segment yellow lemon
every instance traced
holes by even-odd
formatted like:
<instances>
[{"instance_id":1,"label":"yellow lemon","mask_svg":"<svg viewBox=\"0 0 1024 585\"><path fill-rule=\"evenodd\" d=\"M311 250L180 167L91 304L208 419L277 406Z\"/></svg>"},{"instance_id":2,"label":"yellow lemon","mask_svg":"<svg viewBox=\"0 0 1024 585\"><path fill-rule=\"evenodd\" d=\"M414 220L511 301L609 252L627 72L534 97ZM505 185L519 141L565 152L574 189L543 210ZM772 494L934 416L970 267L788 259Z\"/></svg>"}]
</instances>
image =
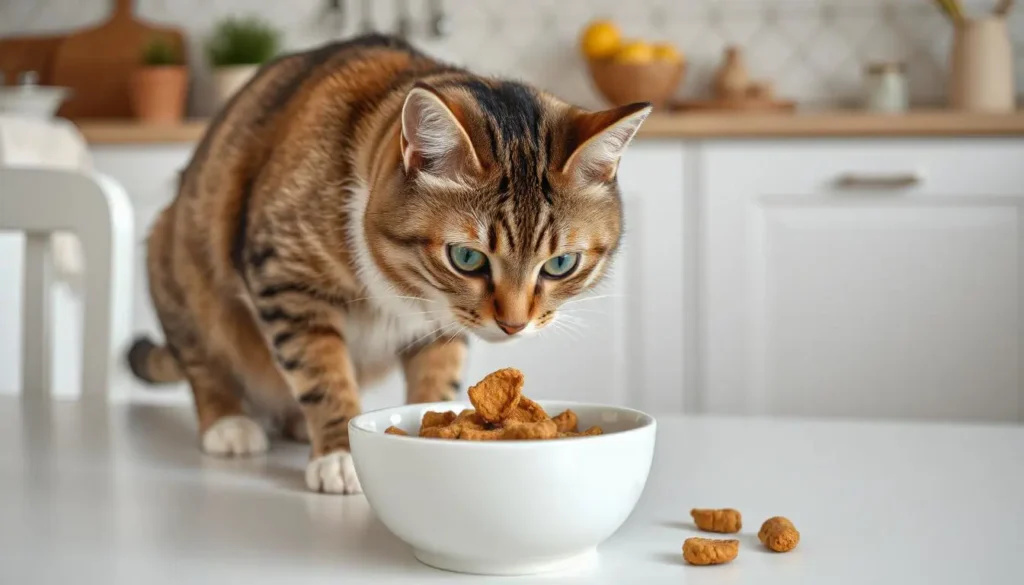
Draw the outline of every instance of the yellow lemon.
<instances>
[{"instance_id":1,"label":"yellow lemon","mask_svg":"<svg viewBox=\"0 0 1024 585\"><path fill-rule=\"evenodd\" d=\"M684 61L683 56L671 43L655 43L653 47L653 53L656 60L666 61L674 63Z\"/></svg>"},{"instance_id":2,"label":"yellow lemon","mask_svg":"<svg viewBox=\"0 0 1024 585\"><path fill-rule=\"evenodd\" d=\"M654 60L655 56L654 48L650 45L641 41L635 41L624 44L615 54L614 57L615 61L622 63L639 64L648 63Z\"/></svg>"},{"instance_id":3,"label":"yellow lemon","mask_svg":"<svg viewBox=\"0 0 1024 585\"><path fill-rule=\"evenodd\" d=\"M599 20L591 23L584 31L580 40L580 47L583 54L590 58L598 59L612 56L621 46L621 34L618 28L614 23L604 20Z\"/></svg>"}]
</instances>

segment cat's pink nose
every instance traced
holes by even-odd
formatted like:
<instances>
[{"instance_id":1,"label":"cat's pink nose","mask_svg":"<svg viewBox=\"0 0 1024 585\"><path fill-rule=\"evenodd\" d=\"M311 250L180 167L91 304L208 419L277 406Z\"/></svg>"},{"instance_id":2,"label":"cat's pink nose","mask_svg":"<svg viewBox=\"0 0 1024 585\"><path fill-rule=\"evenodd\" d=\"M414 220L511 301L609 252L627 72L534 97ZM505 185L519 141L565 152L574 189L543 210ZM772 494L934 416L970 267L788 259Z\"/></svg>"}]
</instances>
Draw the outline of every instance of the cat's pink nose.
<instances>
[{"instance_id":1,"label":"cat's pink nose","mask_svg":"<svg viewBox=\"0 0 1024 585\"><path fill-rule=\"evenodd\" d=\"M500 320L496 320L497 325L507 334L511 336L523 330L527 325L527 323L515 324L507 323Z\"/></svg>"}]
</instances>

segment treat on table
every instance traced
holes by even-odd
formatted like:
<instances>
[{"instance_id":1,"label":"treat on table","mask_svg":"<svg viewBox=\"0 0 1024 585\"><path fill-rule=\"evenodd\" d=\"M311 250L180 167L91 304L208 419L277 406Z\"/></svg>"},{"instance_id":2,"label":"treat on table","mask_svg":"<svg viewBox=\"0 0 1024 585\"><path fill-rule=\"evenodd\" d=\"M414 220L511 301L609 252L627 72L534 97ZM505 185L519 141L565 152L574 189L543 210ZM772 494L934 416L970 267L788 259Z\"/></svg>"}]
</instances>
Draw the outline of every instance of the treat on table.
<instances>
[{"instance_id":1,"label":"treat on table","mask_svg":"<svg viewBox=\"0 0 1024 585\"><path fill-rule=\"evenodd\" d=\"M682 549L684 561L693 565L712 565L728 563L738 556L739 540L733 539L726 540L722 539L709 539L697 537L685 539Z\"/></svg>"},{"instance_id":2,"label":"treat on table","mask_svg":"<svg viewBox=\"0 0 1024 585\"><path fill-rule=\"evenodd\" d=\"M787 552L796 547L800 539L800 534L789 519L782 517L772 517L765 521L759 531L758 536L759 540L769 549L776 552Z\"/></svg>"},{"instance_id":3,"label":"treat on table","mask_svg":"<svg viewBox=\"0 0 1024 585\"><path fill-rule=\"evenodd\" d=\"M724 509L692 509L690 513L696 525L700 530L719 533L736 533L740 531L742 527L742 517L740 511L730 508Z\"/></svg>"}]
</instances>

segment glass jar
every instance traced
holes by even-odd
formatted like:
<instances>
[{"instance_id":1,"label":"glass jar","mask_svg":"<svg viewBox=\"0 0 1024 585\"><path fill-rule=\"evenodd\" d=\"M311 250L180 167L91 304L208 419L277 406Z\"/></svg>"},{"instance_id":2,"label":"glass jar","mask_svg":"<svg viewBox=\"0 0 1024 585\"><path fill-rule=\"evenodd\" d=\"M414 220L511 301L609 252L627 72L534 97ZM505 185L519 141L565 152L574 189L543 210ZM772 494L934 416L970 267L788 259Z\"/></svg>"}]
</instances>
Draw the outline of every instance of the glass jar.
<instances>
[{"instance_id":1,"label":"glass jar","mask_svg":"<svg viewBox=\"0 0 1024 585\"><path fill-rule=\"evenodd\" d=\"M871 63L866 69L865 108L871 111L887 113L905 112L909 106L909 93L904 63L892 62L890 63Z\"/></svg>"}]
</instances>

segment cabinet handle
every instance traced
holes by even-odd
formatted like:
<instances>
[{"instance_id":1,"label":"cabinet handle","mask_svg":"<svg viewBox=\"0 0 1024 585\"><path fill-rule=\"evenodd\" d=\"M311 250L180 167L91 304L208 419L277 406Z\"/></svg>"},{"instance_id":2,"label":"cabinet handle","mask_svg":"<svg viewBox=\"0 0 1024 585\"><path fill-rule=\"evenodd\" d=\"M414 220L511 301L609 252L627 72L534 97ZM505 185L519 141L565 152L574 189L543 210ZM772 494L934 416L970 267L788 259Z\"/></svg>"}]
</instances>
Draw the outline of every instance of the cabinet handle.
<instances>
[{"instance_id":1,"label":"cabinet handle","mask_svg":"<svg viewBox=\"0 0 1024 585\"><path fill-rule=\"evenodd\" d=\"M881 175L846 174L841 176L836 180L836 184L839 188L850 189L898 189L911 187L920 183L921 179L917 174L909 173L897 173L899 174Z\"/></svg>"}]
</instances>

